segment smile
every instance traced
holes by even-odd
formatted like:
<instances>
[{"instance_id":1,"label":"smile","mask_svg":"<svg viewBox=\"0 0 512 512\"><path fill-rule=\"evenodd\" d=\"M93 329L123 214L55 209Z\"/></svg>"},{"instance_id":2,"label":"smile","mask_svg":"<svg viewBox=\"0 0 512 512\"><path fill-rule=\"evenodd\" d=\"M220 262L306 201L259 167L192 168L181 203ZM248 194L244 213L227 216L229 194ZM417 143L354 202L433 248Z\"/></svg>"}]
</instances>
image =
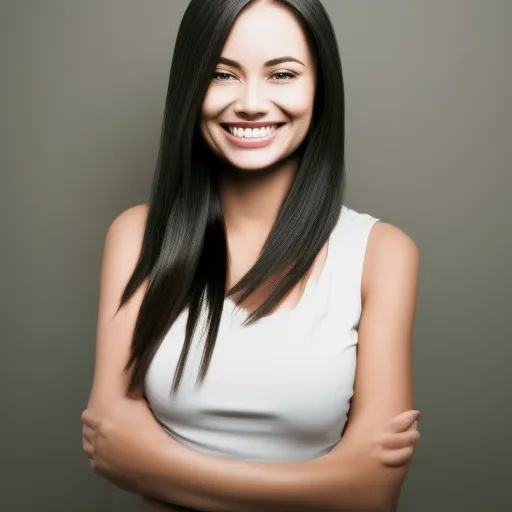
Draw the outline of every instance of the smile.
<instances>
[{"instance_id":1,"label":"smile","mask_svg":"<svg viewBox=\"0 0 512 512\"><path fill-rule=\"evenodd\" d=\"M253 127L248 123L239 125L232 123L228 124L222 124L227 139L236 146L246 148L260 148L269 145L275 138L284 123L269 124L259 123L251 123Z\"/></svg>"},{"instance_id":2,"label":"smile","mask_svg":"<svg viewBox=\"0 0 512 512\"><path fill-rule=\"evenodd\" d=\"M254 128L232 127L230 126L226 129L233 135L240 138L263 138L269 135L279 128L279 124L275 124L264 127L258 128Z\"/></svg>"}]
</instances>

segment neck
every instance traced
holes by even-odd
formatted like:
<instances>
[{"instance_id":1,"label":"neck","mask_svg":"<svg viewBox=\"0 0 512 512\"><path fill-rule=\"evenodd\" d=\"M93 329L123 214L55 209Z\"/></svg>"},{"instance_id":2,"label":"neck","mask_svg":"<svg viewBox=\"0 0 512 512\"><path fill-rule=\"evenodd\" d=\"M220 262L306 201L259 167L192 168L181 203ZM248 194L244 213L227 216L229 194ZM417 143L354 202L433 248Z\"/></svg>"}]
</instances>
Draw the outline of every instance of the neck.
<instances>
[{"instance_id":1,"label":"neck","mask_svg":"<svg viewBox=\"0 0 512 512\"><path fill-rule=\"evenodd\" d=\"M299 157L295 155L273 167L265 170L253 171L243 171L232 169L223 169L219 176L219 196L228 234L258 236L266 238L271 230L283 203L292 185L299 163Z\"/></svg>"}]
</instances>

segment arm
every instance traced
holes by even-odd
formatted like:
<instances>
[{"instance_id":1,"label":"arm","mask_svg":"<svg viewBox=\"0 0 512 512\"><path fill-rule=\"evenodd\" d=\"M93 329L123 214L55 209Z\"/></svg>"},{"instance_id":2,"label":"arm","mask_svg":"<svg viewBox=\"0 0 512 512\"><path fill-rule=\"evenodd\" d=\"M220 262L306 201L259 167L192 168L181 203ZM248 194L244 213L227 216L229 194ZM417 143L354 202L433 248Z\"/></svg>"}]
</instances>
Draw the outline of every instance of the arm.
<instances>
[{"instance_id":1,"label":"arm","mask_svg":"<svg viewBox=\"0 0 512 512\"><path fill-rule=\"evenodd\" d=\"M140 446L124 459L129 460L136 458L141 471L137 483L138 491L166 501L204 510L232 511L289 510L393 510L407 467L387 467L378 453L380 440L374 438L375 431L398 413L411 408L412 403L411 366L411 340L417 290L417 250L411 240L393 226L378 224L372 232L368 245L363 281L363 310L359 330L358 366L349 424L341 442L330 454L315 460L297 463L270 464L225 460L204 455L185 448L171 439L154 424L146 426L153 440L146 449ZM126 425L130 414L117 421L117 425ZM145 451L144 464L140 454ZM122 454L122 449L110 453Z\"/></svg>"},{"instance_id":2,"label":"arm","mask_svg":"<svg viewBox=\"0 0 512 512\"><path fill-rule=\"evenodd\" d=\"M407 471L407 465L391 467L382 463L377 455L374 435L376 426L384 426L396 415L412 408L412 338L418 286L418 251L413 241L397 228L389 224L377 223L370 236L364 267L362 291L363 309L359 329L358 362L350 422L340 443L327 455L312 461L293 463L251 463L221 459L193 453L172 443L167 445L159 454L160 479L154 481L150 491L165 500L181 501L181 497L174 494L173 484L189 485L194 496L209 496L212 500L207 510L242 512L300 510L395 511L401 486ZM187 504L199 508L203 503L191 499Z\"/></svg>"},{"instance_id":3,"label":"arm","mask_svg":"<svg viewBox=\"0 0 512 512\"><path fill-rule=\"evenodd\" d=\"M136 320L147 286L147 282L143 283L127 303L117 312L123 291L136 265L141 249L148 211L147 205L137 205L125 211L115 219L109 227L105 239L101 271L96 343L96 352L93 381L86 412L100 420L119 410L121 405L129 403L131 407L129 422L135 430L140 449L136 452L137 458L150 446L153 439L158 439L162 432L146 405L144 399L129 400L126 396L130 374L124 370L129 357L133 332ZM129 477L119 473L105 475L112 483L124 489L136 491L138 474ZM94 432L91 426L84 425L83 430L82 441L84 449L91 458L90 464L92 468L96 469L92 456L94 449L91 441L94 436ZM146 428L149 423L137 422L137 418L151 419L151 429ZM176 508L166 505L165 511L179 510L185 512L183 508ZM165 510L157 505L153 505L160 510Z\"/></svg>"},{"instance_id":4,"label":"arm","mask_svg":"<svg viewBox=\"0 0 512 512\"><path fill-rule=\"evenodd\" d=\"M96 352L93 383L87 407L101 415L111 409L118 401L126 396L130 376L124 369L129 357L132 337L138 312L148 283L142 285L123 308L117 311L123 291L136 265L141 248L148 208L144 205L138 205L125 211L114 220L108 230L105 241L101 273L96 343Z\"/></svg>"}]
</instances>

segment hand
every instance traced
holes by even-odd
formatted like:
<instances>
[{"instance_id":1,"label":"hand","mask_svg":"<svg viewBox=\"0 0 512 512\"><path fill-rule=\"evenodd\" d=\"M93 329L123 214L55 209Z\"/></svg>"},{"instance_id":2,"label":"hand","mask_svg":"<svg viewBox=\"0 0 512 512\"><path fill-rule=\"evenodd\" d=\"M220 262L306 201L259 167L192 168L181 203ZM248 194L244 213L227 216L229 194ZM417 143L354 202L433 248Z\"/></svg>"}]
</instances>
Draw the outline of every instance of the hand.
<instances>
[{"instance_id":1,"label":"hand","mask_svg":"<svg viewBox=\"0 0 512 512\"><path fill-rule=\"evenodd\" d=\"M154 418L146 402L142 399L135 400L126 398L119 401L108 411L100 414L93 408L89 408L82 413L83 430L82 441L83 448L89 457L91 467L99 474L123 489L139 492L143 492L144 477L151 473L152 455L161 436L166 436Z\"/></svg>"},{"instance_id":2,"label":"hand","mask_svg":"<svg viewBox=\"0 0 512 512\"><path fill-rule=\"evenodd\" d=\"M420 438L418 427L419 411L408 411L394 417L385 429L377 435L375 445L375 452L377 456L385 465L392 466L399 466L407 464L413 456L415 446Z\"/></svg>"}]
</instances>

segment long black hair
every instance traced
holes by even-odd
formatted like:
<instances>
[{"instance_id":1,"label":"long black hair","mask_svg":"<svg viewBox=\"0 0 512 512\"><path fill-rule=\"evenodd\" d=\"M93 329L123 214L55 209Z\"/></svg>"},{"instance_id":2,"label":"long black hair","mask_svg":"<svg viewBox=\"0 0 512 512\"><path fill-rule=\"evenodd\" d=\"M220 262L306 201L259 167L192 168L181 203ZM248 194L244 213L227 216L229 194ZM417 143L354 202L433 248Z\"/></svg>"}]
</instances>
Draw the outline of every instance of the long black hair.
<instances>
[{"instance_id":1,"label":"long black hair","mask_svg":"<svg viewBox=\"0 0 512 512\"><path fill-rule=\"evenodd\" d=\"M181 313L188 308L185 340L172 385L173 394L178 390L192 338L202 310L206 305L207 326L202 359L197 384L203 381L211 360L226 295L227 249L225 228L212 169L214 160L199 131L198 124L202 104L229 32L239 14L255 0L191 0L182 20L175 45L166 100L159 153L142 247L138 262L122 296L120 309L147 278L148 284L136 321L127 371L131 370L128 394L143 390L145 376L153 357L166 334ZM268 299L248 317L247 324L257 321L273 309L308 271L333 229L341 212L344 183L344 89L341 65L336 38L327 13L319 0L277 0L292 11L303 26L316 61L318 73L314 110L310 128L303 144L299 168L257 262L227 295L239 294L238 305L275 275L281 276Z\"/></svg>"}]
</instances>

